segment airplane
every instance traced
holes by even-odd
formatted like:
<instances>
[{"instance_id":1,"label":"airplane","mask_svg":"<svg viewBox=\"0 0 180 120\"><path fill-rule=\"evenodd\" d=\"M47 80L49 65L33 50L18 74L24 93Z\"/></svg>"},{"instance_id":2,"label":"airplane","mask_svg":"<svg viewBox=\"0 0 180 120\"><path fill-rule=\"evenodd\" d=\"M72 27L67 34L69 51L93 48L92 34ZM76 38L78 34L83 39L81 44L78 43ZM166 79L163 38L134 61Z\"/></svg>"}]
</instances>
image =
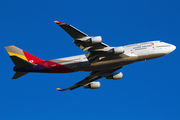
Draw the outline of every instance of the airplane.
<instances>
[{"instance_id":1,"label":"airplane","mask_svg":"<svg viewBox=\"0 0 180 120\"><path fill-rule=\"evenodd\" d=\"M50 60L44 60L37 57L13 45L5 47L6 50L10 56L11 59L16 66L12 69L16 72L12 79L16 79L30 72L47 73L68 73L82 71L92 71L86 78L79 82L71 86L64 89L55 88L60 91L73 90L82 86L85 88L96 89L101 87L100 82L95 81L103 77L107 79L111 79L116 80L124 78L122 72L114 72L120 69L124 66L137 62L157 58L169 54L177 48L174 45L160 41L152 41L122 46L115 47L111 47L107 45L102 42L102 37L100 36L91 37L77 29L71 25L58 21L53 21L68 33L74 40L73 42L83 51L89 51L86 54L69 57Z\"/></svg>"}]
</instances>

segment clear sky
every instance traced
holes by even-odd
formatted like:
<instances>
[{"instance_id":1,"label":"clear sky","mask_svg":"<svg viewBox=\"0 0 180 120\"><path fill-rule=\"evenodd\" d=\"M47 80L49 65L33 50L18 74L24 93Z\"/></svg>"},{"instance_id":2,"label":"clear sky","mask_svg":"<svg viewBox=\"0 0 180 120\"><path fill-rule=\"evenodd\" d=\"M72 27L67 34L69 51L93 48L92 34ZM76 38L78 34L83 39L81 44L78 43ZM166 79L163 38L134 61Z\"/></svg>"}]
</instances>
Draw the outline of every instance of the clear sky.
<instances>
[{"instance_id":1,"label":"clear sky","mask_svg":"<svg viewBox=\"0 0 180 120\"><path fill-rule=\"evenodd\" d=\"M85 120L148 120L180 120L180 93L179 62L180 56L179 52L180 40L180 0L92 0L88 1L84 0L33 0L29 1L21 0L0 0L0 38L1 42L0 46L1 62L0 97L0 120ZM55 89L58 87L67 87L85 78L90 72L81 72L66 74L52 74L30 73L16 80L10 80L15 73L12 69L14 65L3 46L14 45L36 56L46 60L77 55L87 53L82 51L73 43L73 39L57 25L52 21L58 20L72 25L90 36L102 36L103 42L111 46L119 46L148 41L159 40L176 45L176 50L168 55L157 59L135 63L124 67L118 71L124 73L124 78L116 81L110 80L103 78L99 80L102 86L100 89L92 90L81 87L73 91L60 92Z\"/></svg>"}]
</instances>

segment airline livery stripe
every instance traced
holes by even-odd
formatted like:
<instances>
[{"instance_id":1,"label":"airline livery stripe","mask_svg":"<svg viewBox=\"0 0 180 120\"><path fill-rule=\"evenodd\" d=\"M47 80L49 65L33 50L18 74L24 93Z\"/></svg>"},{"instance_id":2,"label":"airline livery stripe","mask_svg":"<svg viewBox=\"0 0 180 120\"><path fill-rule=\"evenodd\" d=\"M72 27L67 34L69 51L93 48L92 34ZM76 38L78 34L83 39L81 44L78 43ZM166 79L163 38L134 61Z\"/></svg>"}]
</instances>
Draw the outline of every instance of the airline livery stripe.
<instances>
[{"instance_id":1,"label":"airline livery stripe","mask_svg":"<svg viewBox=\"0 0 180 120\"><path fill-rule=\"evenodd\" d=\"M16 54L18 53L9 52L7 53L11 56L16 56L21 58L27 61L28 61L26 57L24 55Z\"/></svg>"}]
</instances>

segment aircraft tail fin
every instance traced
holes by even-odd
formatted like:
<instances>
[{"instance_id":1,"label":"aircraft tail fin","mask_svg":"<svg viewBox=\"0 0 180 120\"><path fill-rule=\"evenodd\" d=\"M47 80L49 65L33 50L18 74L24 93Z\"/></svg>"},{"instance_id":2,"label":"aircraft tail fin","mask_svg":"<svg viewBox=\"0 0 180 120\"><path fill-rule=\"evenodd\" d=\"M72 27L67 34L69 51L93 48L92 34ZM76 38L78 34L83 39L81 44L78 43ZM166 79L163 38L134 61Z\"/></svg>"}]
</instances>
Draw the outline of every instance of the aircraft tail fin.
<instances>
[{"instance_id":1,"label":"aircraft tail fin","mask_svg":"<svg viewBox=\"0 0 180 120\"><path fill-rule=\"evenodd\" d=\"M6 50L10 56L11 58L11 56L15 56L22 59L31 63L36 63L41 61L45 61L41 59L23 50L13 45L11 46L9 46L5 47Z\"/></svg>"},{"instance_id":2,"label":"aircraft tail fin","mask_svg":"<svg viewBox=\"0 0 180 120\"><path fill-rule=\"evenodd\" d=\"M16 79L23 76L24 75L25 75L29 72L16 72L12 79Z\"/></svg>"},{"instance_id":3,"label":"aircraft tail fin","mask_svg":"<svg viewBox=\"0 0 180 120\"><path fill-rule=\"evenodd\" d=\"M41 59L21 49L13 45L11 46L9 46L5 47L6 50L10 56L11 59L15 65L17 69L29 68L30 67L37 66L38 62L45 61ZM28 73L29 72L16 72L12 79L16 79Z\"/></svg>"}]
</instances>

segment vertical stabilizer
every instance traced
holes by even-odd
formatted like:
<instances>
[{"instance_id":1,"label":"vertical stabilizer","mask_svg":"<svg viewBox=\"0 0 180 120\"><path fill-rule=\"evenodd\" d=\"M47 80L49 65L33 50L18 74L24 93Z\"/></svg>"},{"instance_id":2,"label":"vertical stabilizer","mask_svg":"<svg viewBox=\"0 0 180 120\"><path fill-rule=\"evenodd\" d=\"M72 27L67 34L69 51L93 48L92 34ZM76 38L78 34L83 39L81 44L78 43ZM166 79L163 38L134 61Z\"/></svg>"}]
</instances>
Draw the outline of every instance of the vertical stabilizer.
<instances>
[{"instance_id":1,"label":"vertical stabilizer","mask_svg":"<svg viewBox=\"0 0 180 120\"><path fill-rule=\"evenodd\" d=\"M37 63L41 61L45 61L41 59L21 49L13 45L11 46L9 46L5 47L6 50L10 56L11 59L15 65L17 69L23 69L32 67L37 66L36 62ZM12 79L16 79L22 76L27 74L29 72L16 72Z\"/></svg>"},{"instance_id":2,"label":"vertical stabilizer","mask_svg":"<svg viewBox=\"0 0 180 120\"><path fill-rule=\"evenodd\" d=\"M36 63L42 61L43 61L43 60L25 51L13 45L11 46L9 46L5 47L6 50L10 56L16 56L24 60L32 63Z\"/></svg>"}]
</instances>

